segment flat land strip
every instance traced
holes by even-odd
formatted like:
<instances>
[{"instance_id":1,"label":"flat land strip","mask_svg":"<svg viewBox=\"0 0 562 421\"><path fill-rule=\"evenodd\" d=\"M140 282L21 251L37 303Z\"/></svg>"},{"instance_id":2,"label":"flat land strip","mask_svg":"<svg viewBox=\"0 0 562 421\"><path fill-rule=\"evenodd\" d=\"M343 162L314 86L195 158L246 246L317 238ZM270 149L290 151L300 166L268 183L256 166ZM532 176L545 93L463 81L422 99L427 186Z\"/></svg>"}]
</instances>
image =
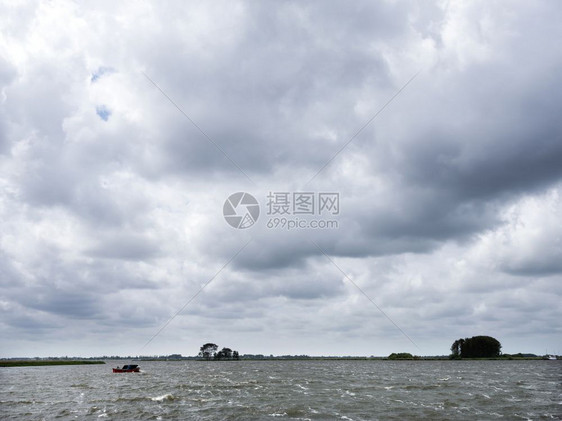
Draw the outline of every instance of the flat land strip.
<instances>
[{"instance_id":1,"label":"flat land strip","mask_svg":"<svg viewBox=\"0 0 562 421\"><path fill-rule=\"evenodd\" d=\"M64 365L77 365L100 364L105 364L105 361L85 360L0 360L0 367L12 367L35 366L41 366Z\"/></svg>"}]
</instances>

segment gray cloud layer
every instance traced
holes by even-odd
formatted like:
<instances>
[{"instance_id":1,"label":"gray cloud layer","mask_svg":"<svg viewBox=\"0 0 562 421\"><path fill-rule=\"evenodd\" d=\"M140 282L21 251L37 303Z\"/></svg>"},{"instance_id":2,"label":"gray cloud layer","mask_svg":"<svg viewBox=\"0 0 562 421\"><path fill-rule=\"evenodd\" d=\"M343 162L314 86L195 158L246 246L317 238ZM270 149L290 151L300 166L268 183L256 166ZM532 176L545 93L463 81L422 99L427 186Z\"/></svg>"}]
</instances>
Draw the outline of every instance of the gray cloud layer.
<instances>
[{"instance_id":1,"label":"gray cloud layer","mask_svg":"<svg viewBox=\"0 0 562 421\"><path fill-rule=\"evenodd\" d=\"M3 5L0 15L0 258L1 310L2 355L93 354L133 354L251 238L251 242L143 352L194 354L203 341L226 342L242 352L381 355L401 351L430 354L446 354L451 342L462 335L489 334L503 341L505 351L560 352L560 316L562 173L561 82L556 70L562 68L559 21L562 9L556 2L472 3L403 1L399 2L287 2L272 4L250 1L198 4L194 2L78 5L71 2ZM290 231L267 228L266 197L269 191L340 192L339 229ZM222 219L223 200L235 191L250 191L262 204L260 221L248 231L233 230ZM324 255L323 251L421 347L417 350ZM323 171L318 172L418 71L418 76ZM112 335L125 327L130 335Z\"/></svg>"}]
</instances>

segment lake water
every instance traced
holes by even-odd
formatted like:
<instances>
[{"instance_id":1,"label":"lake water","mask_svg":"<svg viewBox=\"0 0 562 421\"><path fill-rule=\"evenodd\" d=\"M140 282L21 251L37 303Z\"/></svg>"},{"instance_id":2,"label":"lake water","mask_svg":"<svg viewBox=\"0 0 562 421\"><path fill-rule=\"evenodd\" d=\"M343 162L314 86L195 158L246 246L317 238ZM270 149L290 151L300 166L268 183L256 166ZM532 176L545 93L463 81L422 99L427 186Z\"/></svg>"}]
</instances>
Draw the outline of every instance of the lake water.
<instances>
[{"instance_id":1,"label":"lake water","mask_svg":"<svg viewBox=\"0 0 562 421\"><path fill-rule=\"evenodd\" d=\"M109 362L103 365L0 368L0 419L83 419L150 420L183 419L204 420L293 419L392 420L429 419L433 420L562 419L562 361L254 361L212 362L182 361L178 362L140 362L142 373L113 374L110 369L124 362Z\"/></svg>"}]
</instances>

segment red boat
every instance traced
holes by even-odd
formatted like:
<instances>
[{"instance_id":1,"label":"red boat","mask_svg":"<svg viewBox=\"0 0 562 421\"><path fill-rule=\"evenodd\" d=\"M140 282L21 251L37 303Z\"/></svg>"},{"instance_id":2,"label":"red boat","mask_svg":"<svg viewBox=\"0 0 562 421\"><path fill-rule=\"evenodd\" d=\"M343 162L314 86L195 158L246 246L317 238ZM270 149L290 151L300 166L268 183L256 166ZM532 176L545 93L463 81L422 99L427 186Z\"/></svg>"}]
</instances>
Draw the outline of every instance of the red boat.
<instances>
[{"instance_id":1,"label":"red boat","mask_svg":"<svg viewBox=\"0 0 562 421\"><path fill-rule=\"evenodd\" d=\"M139 369L138 365L125 365L121 368L117 367L118 368L113 368L113 373L123 373L140 372L140 367Z\"/></svg>"}]
</instances>

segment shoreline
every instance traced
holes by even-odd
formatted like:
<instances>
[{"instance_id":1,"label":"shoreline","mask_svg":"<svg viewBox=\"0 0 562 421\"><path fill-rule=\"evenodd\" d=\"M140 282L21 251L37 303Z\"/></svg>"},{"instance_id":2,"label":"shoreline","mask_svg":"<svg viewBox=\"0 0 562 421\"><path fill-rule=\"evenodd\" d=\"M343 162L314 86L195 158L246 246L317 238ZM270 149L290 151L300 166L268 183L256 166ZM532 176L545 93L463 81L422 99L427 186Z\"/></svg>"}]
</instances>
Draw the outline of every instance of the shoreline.
<instances>
[{"instance_id":1,"label":"shoreline","mask_svg":"<svg viewBox=\"0 0 562 421\"><path fill-rule=\"evenodd\" d=\"M480 358L473 358L453 359L446 357L441 358L435 357L403 358L398 358L394 359L386 357L319 357L297 358L269 357L267 358L241 358L238 360L208 360L195 358L173 359L160 359L156 358L152 359L151 358L134 360L141 362L183 362L187 361L206 362L227 362L250 361L261 361L265 362L270 361L537 361L539 360L550 361L542 357L502 357Z\"/></svg>"},{"instance_id":2,"label":"shoreline","mask_svg":"<svg viewBox=\"0 0 562 421\"><path fill-rule=\"evenodd\" d=\"M103 364L107 363L104 361L100 361L94 360L90 361L86 360L0 360L0 367L15 367L38 366L43 366L66 365L82 365Z\"/></svg>"}]
</instances>

